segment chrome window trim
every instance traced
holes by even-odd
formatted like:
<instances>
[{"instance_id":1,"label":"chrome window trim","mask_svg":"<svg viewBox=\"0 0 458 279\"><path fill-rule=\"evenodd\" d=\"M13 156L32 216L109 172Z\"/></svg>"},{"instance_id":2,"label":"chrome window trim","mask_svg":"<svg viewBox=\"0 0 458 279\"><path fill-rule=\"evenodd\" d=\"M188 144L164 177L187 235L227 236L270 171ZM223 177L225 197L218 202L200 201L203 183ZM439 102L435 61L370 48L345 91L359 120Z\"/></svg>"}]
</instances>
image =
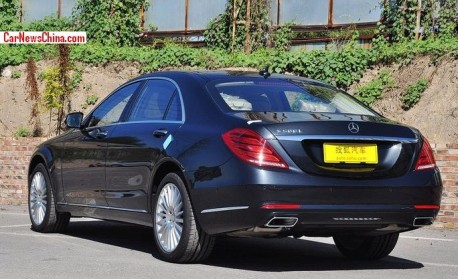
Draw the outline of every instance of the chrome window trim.
<instances>
[{"instance_id":1,"label":"chrome window trim","mask_svg":"<svg viewBox=\"0 0 458 279\"><path fill-rule=\"evenodd\" d=\"M182 113L182 120L180 121L174 121L166 120L160 121L162 120L156 120L153 122L147 122L151 123L179 123L184 124L186 120L186 116L185 112L184 103L181 90L179 86L173 79L165 77L145 77L143 78L137 79L134 81L146 81L146 82L150 80L165 80L171 82L176 88L178 92L178 94L180 98ZM120 122L117 124L122 123L130 123L141 122L145 122L147 121L134 121L132 122L127 121L123 122Z\"/></svg>"},{"instance_id":2,"label":"chrome window trim","mask_svg":"<svg viewBox=\"0 0 458 279\"><path fill-rule=\"evenodd\" d=\"M128 121L112 123L108 125L100 126L93 126L85 128L87 129L95 129L105 127L115 126L120 124L135 123L165 123L180 124L184 124L186 120L186 117L183 97L182 96L182 92L178 84L172 79L165 77L146 77L133 80L120 86L107 95L88 115L84 117L82 123L86 122L86 118L90 115L107 99L113 94L122 88L130 85L137 82L142 82L152 80L165 80L170 82L176 87L180 100L181 104L182 116L182 120L180 121L161 120L133 121L132 122Z\"/></svg>"}]
</instances>

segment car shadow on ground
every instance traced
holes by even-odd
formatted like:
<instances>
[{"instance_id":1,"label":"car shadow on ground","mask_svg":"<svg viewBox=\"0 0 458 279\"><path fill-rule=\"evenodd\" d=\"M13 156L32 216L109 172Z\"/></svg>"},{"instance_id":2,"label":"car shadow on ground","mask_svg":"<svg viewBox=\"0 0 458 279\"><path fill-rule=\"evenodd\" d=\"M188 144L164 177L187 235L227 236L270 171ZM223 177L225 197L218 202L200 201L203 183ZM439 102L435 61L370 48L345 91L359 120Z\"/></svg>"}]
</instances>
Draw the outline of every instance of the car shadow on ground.
<instances>
[{"instance_id":1,"label":"car shadow on ground","mask_svg":"<svg viewBox=\"0 0 458 279\"><path fill-rule=\"evenodd\" d=\"M362 261L350 260L342 256L333 243L331 244L301 239L287 238L275 239L253 238L248 239L232 238L227 238L218 240L213 254L206 264L210 265L247 270L271 272L294 271L322 271L345 270L369 270L392 269L418 269L424 267L421 263L400 258L390 256L378 261Z\"/></svg>"},{"instance_id":2,"label":"car shadow on ground","mask_svg":"<svg viewBox=\"0 0 458 279\"><path fill-rule=\"evenodd\" d=\"M212 255L202 264L213 266L236 269L266 272L301 271L365 270L402 269L417 269L425 267L421 263L391 256L378 261L360 261L350 260L342 256L333 244L319 242L302 239L285 238L277 239L253 238L218 238ZM66 234L71 236L152 254L153 257L158 258L157 251L153 242L153 232L152 228L107 221L80 221L71 222Z\"/></svg>"}]
</instances>

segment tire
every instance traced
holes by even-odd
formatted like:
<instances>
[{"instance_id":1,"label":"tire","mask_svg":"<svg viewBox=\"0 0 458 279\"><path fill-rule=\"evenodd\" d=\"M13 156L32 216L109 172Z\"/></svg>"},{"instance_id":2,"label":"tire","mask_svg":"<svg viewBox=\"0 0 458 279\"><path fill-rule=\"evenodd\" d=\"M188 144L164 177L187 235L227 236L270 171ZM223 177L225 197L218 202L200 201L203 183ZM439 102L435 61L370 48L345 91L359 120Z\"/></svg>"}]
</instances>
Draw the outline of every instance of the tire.
<instances>
[{"instance_id":1,"label":"tire","mask_svg":"<svg viewBox=\"0 0 458 279\"><path fill-rule=\"evenodd\" d=\"M67 228L70 218L70 214L66 213L59 213L56 209L53 189L50 180L49 175L44 165L40 163L34 169L29 178L28 193L28 203L29 215L31 222L31 229L38 232L62 232Z\"/></svg>"},{"instance_id":2,"label":"tire","mask_svg":"<svg viewBox=\"0 0 458 279\"><path fill-rule=\"evenodd\" d=\"M390 234L381 235L375 236L362 236L354 235L334 236L334 241L339 251L344 255L352 259L365 260L375 260L380 259L389 255L394 248L397 242L400 233L392 233Z\"/></svg>"},{"instance_id":3,"label":"tire","mask_svg":"<svg viewBox=\"0 0 458 279\"><path fill-rule=\"evenodd\" d=\"M153 224L154 238L160 258L168 262L183 263L193 263L205 260L210 254L214 245L214 237L208 235L200 228L195 219L190 199L183 181L179 175L175 173L169 173L163 179L160 184L156 193L153 205Z\"/></svg>"}]
</instances>

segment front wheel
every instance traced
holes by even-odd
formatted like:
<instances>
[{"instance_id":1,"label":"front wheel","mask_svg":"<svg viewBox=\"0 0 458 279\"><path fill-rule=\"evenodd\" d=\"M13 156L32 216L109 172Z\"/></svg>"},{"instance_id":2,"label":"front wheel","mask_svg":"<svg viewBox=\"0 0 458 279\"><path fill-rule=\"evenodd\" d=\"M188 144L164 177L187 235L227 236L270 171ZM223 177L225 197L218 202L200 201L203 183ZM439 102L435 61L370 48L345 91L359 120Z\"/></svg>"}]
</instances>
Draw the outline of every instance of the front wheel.
<instances>
[{"instance_id":1,"label":"front wheel","mask_svg":"<svg viewBox=\"0 0 458 279\"><path fill-rule=\"evenodd\" d=\"M32 230L40 232L60 232L65 230L68 225L70 217L69 213L60 213L56 211L55 204L54 195L49 176L44 164L38 164L34 169L29 179L29 184L28 191L29 189L28 202L29 214L32 225Z\"/></svg>"},{"instance_id":2,"label":"front wheel","mask_svg":"<svg viewBox=\"0 0 458 279\"><path fill-rule=\"evenodd\" d=\"M388 256L394 248L397 242L400 233L392 233L390 234L381 235L375 236L366 236L350 235L334 236L334 241L339 251L344 255L348 257L353 259L364 260L376 260Z\"/></svg>"},{"instance_id":3,"label":"front wheel","mask_svg":"<svg viewBox=\"0 0 458 279\"><path fill-rule=\"evenodd\" d=\"M189 263L201 261L208 257L212 250L214 243L214 237L208 235L200 228L195 219L190 199L183 181L179 175L175 173L169 173L164 177L159 186L156 194L153 208L154 238L159 254L162 259L170 262L183 263Z\"/></svg>"}]
</instances>

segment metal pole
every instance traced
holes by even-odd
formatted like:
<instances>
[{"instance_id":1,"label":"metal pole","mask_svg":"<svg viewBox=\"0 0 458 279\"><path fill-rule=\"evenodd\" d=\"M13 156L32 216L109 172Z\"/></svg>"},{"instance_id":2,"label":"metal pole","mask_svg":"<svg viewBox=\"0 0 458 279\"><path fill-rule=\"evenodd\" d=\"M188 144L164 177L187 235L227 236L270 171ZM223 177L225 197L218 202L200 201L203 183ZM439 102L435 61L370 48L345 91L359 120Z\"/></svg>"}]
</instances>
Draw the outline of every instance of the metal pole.
<instances>
[{"instance_id":1,"label":"metal pole","mask_svg":"<svg viewBox=\"0 0 458 279\"><path fill-rule=\"evenodd\" d=\"M333 25L333 5L334 7L333 2L334 2L333 0L329 0L329 4L328 17L328 27L332 27Z\"/></svg>"},{"instance_id":2,"label":"metal pole","mask_svg":"<svg viewBox=\"0 0 458 279\"><path fill-rule=\"evenodd\" d=\"M185 0L185 34L187 34L188 29L189 13L189 0Z\"/></svg>"},{"instance_id":3,"label":"metal pole","mask_svg":"<svg viewBox=\"0 0 458 279\"><path fill-rule=\"evenodd\" d=\"M236 24L236 8L237 0L233 0L233 9L232 26L232 35L231 50L233 53L235 44Z\"/></svg>"},{"instance_id":4,"label":"metal pole","mask_svg":"<svg viewBox=\"0 0 458 279\"><path fill-rule=\"evenodd\" d=\"M246 31L246 35L244 49L245 53L247 53L251 52L250 39L251 41L251 0L247 0L246 11L246 27L245 25Z\"/></svg>"},{"instance_id":5,"label":"metal pole","mask_svg":"<svg viewBox=\"0 0 458 279\"><path fill-rule=\"evenodd\" d=\"M61 1L63 0L57 0L58 8L57 16L59 20L60 19L62 15L61 12L62 14L62 3Z\"/></svg>"},{"instance_id":6,"label":"metal pole","mask_svg":"<svg viewBox=\"0 0 458 279\"><path fill-rule=\"evenodd\" d=\"M422 4L422 0L418 0L417 14L416 23L415 39L418 40L420 39L420 35L421 33L420 28L421 24L421 20Z\"/></svg>"}]
</instances>

